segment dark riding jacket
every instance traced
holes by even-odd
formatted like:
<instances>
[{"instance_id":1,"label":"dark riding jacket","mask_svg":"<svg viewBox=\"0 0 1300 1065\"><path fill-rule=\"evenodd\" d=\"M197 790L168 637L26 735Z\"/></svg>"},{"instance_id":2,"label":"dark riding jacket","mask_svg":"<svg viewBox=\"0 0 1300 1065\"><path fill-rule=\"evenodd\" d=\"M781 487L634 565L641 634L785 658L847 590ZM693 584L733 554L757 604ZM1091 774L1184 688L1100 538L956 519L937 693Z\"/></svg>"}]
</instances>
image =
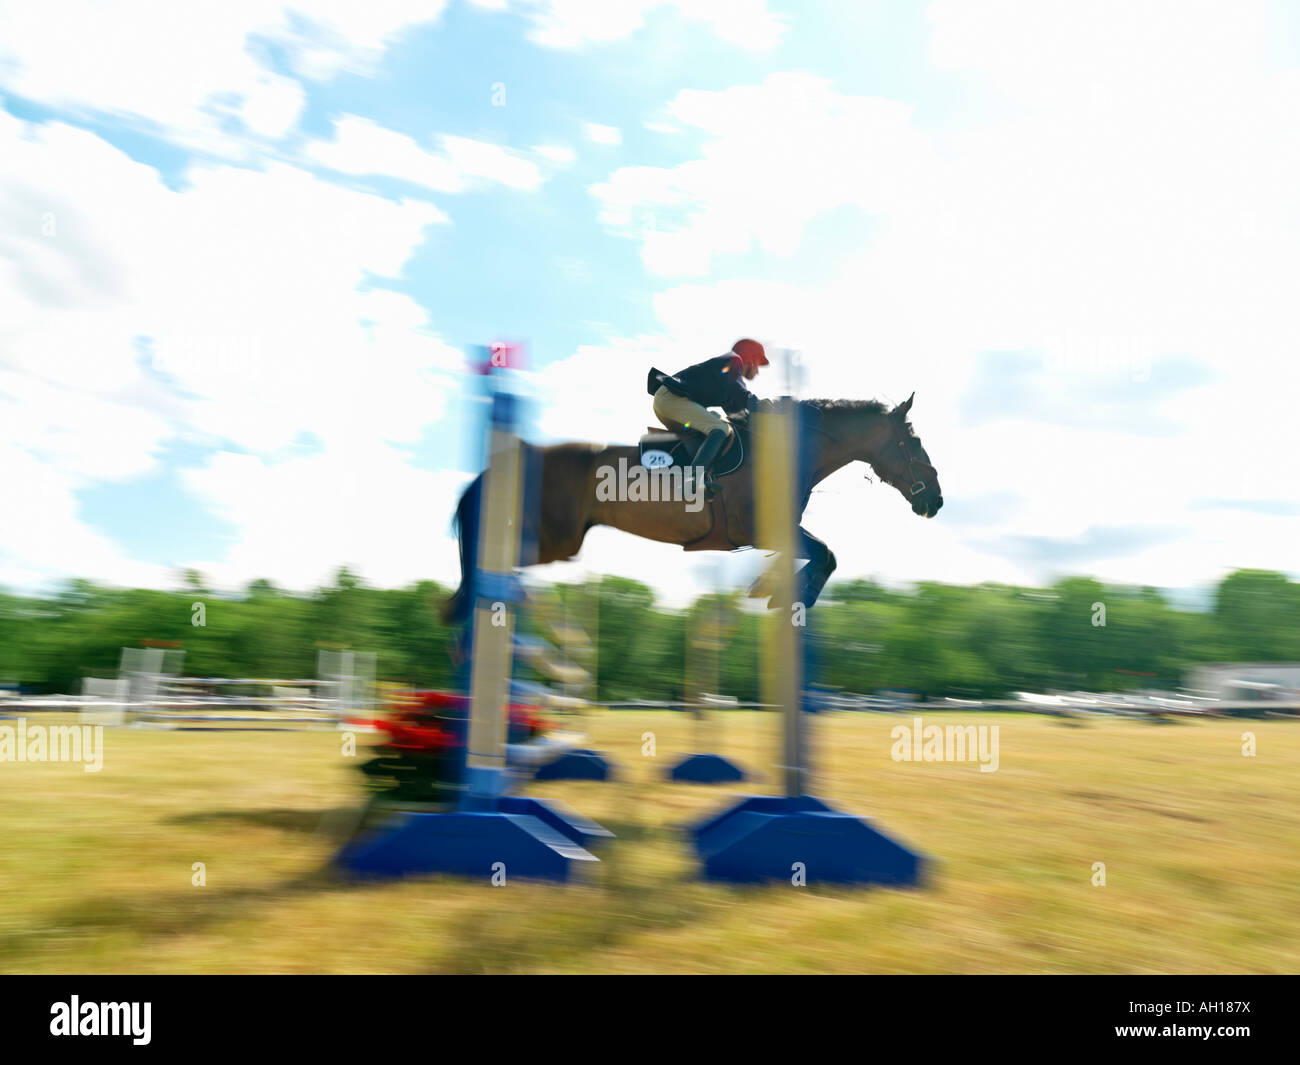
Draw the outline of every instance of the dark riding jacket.
<instances>
[{"instance_id":1,"label":"dark riding jacket","mask_svg":"<svg viewBox=\"0 0 1300 1065\"><path fill-rule=\"evenodd\" d=\"M746 386L743 374L744 365L739 356L729 353L692 366L674 375L667 375L652 367L647 380L647 392L652 395L662 386L705 407L720 407L729 414L736 414L752 408L757 399Z\"/></svg>"}]
</instances>

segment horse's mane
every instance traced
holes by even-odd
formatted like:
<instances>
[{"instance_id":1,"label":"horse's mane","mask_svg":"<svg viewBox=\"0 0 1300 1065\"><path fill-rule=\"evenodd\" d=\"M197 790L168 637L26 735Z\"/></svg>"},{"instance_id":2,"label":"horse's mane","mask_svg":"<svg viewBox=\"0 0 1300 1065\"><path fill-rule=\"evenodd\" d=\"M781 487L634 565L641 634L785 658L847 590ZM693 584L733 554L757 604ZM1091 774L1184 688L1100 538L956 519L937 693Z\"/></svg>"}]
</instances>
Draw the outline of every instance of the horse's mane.
<instances>
[{"instance_id":1,"label":"horse's mane","mask_svg":"<svg viewBox=\"0 0 1300 1065\"><path fill-rule=\"evenodd\" d=\"M879 400L831 399L807 399L802 402L821 413L828 413L838 411L858 411L868 413L883 414L888 413L890 408Z\"/></svg>"},{"instance_id":2,"label":"horse's mane","mask_svg":"<svg viewBox=\"0 0 1300 1065\"><path fill-rule=\"evenodd\" d=\"M799 401L800 405L818 414L857 412L884 415L892 409L889 405L878 400L812 398ZM737 415L731 415L732 419L746 417L748 412L742 412ZM762 403L772 403L769 399Z\"/></svg>"},{"instance_id":3,"label":"horse's mane","mask_svg":"<svg viewBox=\"0 0 1300 1065\"><path fill-rule=\"evenodd\" d=\"M808 399L801 401L806 410L810 411L816 420L821 420L827 416L846 415L851 419L854 414L887 417L893 409L890 405L876 399ZM905 436L919 440L910 421L905 419L902 423L902 431Z\"/></svg>"},{"instance_id":4,"label":"horse's mane","mask_svg":"<svg viewBox=\"0 0 1300 1065\"><path fill-rule=\"evenodd\" d=\"M813 425L821 424L826 416L847 415L851 418L853 414L887 417L893 408L889 404L873 399L845 399L811 398L798 401L805 412L805 421ZM749 423L749 412L743 412L737 415L730 415L732 422ZM907 435L916 436L909 421L903 423ZM769 399L761 403L771 403Z\"/></svg>"}]
</instances>

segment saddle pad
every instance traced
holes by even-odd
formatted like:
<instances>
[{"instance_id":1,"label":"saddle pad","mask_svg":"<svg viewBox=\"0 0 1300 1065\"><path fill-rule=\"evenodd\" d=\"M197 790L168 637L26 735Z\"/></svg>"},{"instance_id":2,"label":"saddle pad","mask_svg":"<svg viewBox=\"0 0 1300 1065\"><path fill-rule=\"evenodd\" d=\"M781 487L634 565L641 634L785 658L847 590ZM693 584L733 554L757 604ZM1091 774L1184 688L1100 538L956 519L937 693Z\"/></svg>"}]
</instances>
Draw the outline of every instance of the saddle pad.
<instances>
[{"instance_id":1,"label":"saddle pad","mask_svg":"<svg viewBox=\"0 0 1300 1065\"><path fill-rule=\"evenodd\" d=\"M678 434L662 429L650 430L639 439L639 456L641 465L649 469L689 465L697 443L693 441L689 446ZM733 473L744 463L745 449L740 432L734 432L727 448L715 463L713 469L713 477L720 477Z\"/></svg>"},{"instance_id":2,"label":"saddle pad","mask_svg":"<svg viewBox=\"0 0 1300 1065\"><path fill-rule=\"evenodd\" d=\"M676 434L663 430L647 432L639 441L639 453L641 465L649 469L670 467L674 465L684 465L690 460L681 440Z\"/></svg>"}]
</instances>

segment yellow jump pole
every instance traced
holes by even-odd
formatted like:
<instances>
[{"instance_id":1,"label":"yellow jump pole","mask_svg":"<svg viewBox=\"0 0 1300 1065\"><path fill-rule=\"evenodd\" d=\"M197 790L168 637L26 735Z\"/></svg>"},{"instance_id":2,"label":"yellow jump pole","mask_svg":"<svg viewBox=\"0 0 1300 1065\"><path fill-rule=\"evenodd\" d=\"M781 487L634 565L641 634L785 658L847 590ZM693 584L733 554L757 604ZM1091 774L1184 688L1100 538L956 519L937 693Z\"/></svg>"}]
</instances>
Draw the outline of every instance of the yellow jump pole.
<instances>
[{"instance_id":1,"label":"yellow jump pole","mask_svg":"<svg viewBox=\"0 0 1300 1065\"><path fill-rule=\"evenodd\" d=\"M757 414L757 469L763 472L757 512L758 541L764 548L777 552L770 574L774 596L789 606L769 613L762 619L764 662L761 683L763 701L779 710L782 722L781 760L778 766L787 797L806 794L808 768L806 739L801 704L803 685L802 618L797 616L803 605L795 602L795 493L788 489L797 479L796 433L793 427L798 414L793 397L785 396L775 402L771 410Z\"/></svg>"}]
</instances>

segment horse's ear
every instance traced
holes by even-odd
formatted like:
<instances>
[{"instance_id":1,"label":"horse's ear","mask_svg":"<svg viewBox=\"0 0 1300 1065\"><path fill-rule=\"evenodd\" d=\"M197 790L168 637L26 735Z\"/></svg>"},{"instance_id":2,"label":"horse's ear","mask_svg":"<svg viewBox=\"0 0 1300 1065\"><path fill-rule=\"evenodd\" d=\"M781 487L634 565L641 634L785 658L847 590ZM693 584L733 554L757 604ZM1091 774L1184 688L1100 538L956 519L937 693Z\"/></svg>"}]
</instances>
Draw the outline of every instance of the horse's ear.
<instances>
[{"instance_id":1,"label":"horse's ear","mask_svg":"<svg viewBox=\"0 0 1300 1065\"><path fill-rule=\"evenodd\" d=\"M910 411L915 397L915 392L913 392L906 401L898 405L895 409L894 414L900 418L905 419Z\"/></svg>"}]
</instances>

